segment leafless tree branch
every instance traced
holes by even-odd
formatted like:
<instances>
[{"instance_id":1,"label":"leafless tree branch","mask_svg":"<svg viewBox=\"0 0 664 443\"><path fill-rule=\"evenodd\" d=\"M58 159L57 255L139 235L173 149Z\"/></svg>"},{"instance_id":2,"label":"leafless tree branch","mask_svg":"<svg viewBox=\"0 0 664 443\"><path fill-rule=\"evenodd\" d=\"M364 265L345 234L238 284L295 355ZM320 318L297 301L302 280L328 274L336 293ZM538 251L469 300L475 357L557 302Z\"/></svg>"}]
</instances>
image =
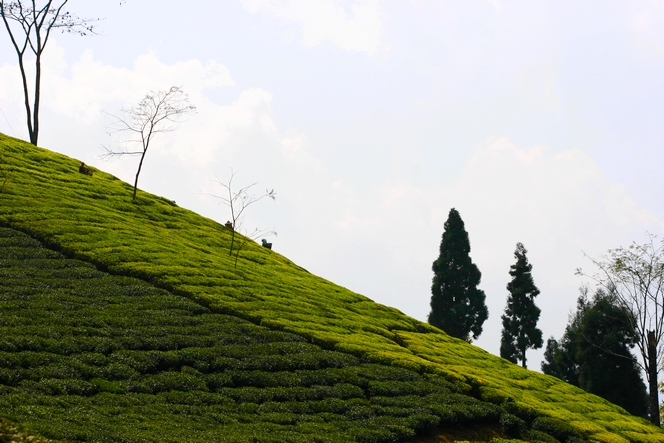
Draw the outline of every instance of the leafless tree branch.
<instances>
[{"instance_id":1,"label":"leafless tree branch","mask_svg":"<svg viewBox=\"0 0 664 443\"><path fill-rule=\"evenodd\" d=\"M230 226L226 225L232 230L231 243L229 250L229 255L233 256L235 241L235 233L242 231L242 227L244 220L244 214L248 207L265 198L276 200L276 192L273 190L266 189L265 193L258 195L251 192L252 188L257 185L257 181L236 190L232 187L236 172L231 169L231 173L227 183L216 176L213 181L224 189L224 195L204 194L218 199L229 208L232 222L229 221ZM241 242L238 248L235 248L236 252L235 266L237 266L237 259L240 251L245 244L246 238L250 238L254 240L262 236L272 234L276 235L276 231L257 228L248 234L245 230L244 238Z\"/></svg>"},{"instance_id":2,"label":"leafless tree branch","mask_svg":"<svg viewBox=\"0 0 664 443\"><path fill-rule=\"evenodd\" d=\"M649 386L650 406L650 422L660 425L657 387L657 380L664 343L664 242L657 244L657 236L647 233L648 242L641 244L633 243L627 248L610 249L599 261L586 255L599 271L589 275L579 268L576 273L590 278L609 291L615 293L620 304L631 313L632 326L639 336L636 344L642 360L641 365L646 374Z\"/></svg>"},{"instance_id":3,"label":"leafless tree branch","mask_svg":"<svg viewBox=\"0 0 664 443\"><path fill-rule=\"evenodd\" d=\"M38 6L35 0L16 0L12 1L0 0L0 14L18 58L23 87L24 99L29 137L32 144L37 145L39 132L39 114L41 91L41 57L50 37L52 30L57 29L64 33L74 34L82 36L96 34L94 24L100 19L83 19L63 9L69 0L64 0L55 3L51 0L46 1L42 6ZM31 100L25 63L25 57L28 47L35 58L34 94Z\"/></svg>"},{"instance_id":4,"label":"leafless tree branch","mask_svg":"<svg viewBox=\"0 0 664 443\"><path fill-rule=\"evenodd\" d=\"M151 91L134 107L121 109L117 114L105 113L111 120L107 127L109 135L122 134L126 136L119 143L123 145L132 144L138 145L138 150L114 149L105 145L100 146L104 152L99 156L103 159L126 156L141 156L135 179L132 200L136 201L137 186L144 159L153 138L158 134L172 132L177 129L177 123L184 121L186 117L196 112L196 107L190 104L187 96L179 87L173 86L167 91Z\"/></svg>"}]
</instances>

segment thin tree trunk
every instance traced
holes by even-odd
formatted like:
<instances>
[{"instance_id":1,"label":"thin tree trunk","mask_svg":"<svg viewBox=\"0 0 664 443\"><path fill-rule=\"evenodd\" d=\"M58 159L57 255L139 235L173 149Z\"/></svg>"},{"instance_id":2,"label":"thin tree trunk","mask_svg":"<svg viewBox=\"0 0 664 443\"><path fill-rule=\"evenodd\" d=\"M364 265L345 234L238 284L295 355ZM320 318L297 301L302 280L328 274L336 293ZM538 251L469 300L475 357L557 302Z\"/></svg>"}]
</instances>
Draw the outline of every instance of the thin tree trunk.
<instances>
[{"instance_id":1,"label":"thin tree trunk","mask_svg":"<svg viewBox=\"0 0 664 443\"><path fill-rule=\"evenodd\" d=\"M132 200L135 201L136 199L137 189L137 185L143 162L146 152L145 150L141 156L141 157L135 179L133 195Z\"/></svg>"},{"instance_id":2,"label":"thin tree trunk","mask_svg":"<svg viewBox=\"0 0 664 443\"><path fill-rule=\"evenodd\" d=\"M660 427L660 417L658 393L658 375L657 352L657 345L654 331L647 331L648 343L648 372L649 394L649 408L650 422L655 425Z\"/></svg>"},{"instance_id":3,"label":"thin tree trunk","mask_svg":"<svg viewBox=\"0 0 664 443\"><path fill-rule=\"evenodd\" d=\"M526 361L526 350L525 347L522 351L522 366L523 368L527 368Z\"/></svg>"},{"instance_id":4,"label":"thin tree trunk","mask_svg":"<svg viewBox=\"0 0 664 443\"><path fill-rule=\"evenodd\" d=\"M237 268L237 264L239 256L239 254L241 250L247 242L247 238L243 236L243 240L239 243L239 245L236 249L236 253L235 257L234 268Z\"/></svg>"},{"instance_id":5,"label":"thin tree trunk","mask_svg":"<svg viewBox=\"0 0 664 443\"><path fill-rule=\"evenodd\" d=\"M25 70L24 61L23 57L28 43L27 39L22 49L18 46L5 15L4 14L4 8L2 8L2 18L17 55L22 80L24 97L24 102L26 113L26 120L30 139L32 142L33 136L32 115L29 95L29 91L26 73ZM29 35L25 37L29 39Z\"/></svg>"},{"instance_id":6,"label":"thin tree trunk","mask_svg":"<svg viewBox=\"0 0 664 443\"><path fill-rule=\"evenodd\" d=\"M32 145L33 143L36 147L38 143L39 125L40 92L41 70L41 53L38 53L36 57L35 90L33 111L32 128L32 132L30 136Z\"/></svg>"},{"instance_id":7,"label":"thin tree trunk","mask_svg":"<svg viewBox=\"0 0 664 443\"><path fill-rule=\"evenodd\" d=\"M22 54L19 57L19 66L21 74L23 86L24 98L24 102L26 114L26 118L28 129L29 137L32 144L33 136L32 113L29 97L29 93L26 73L25 72L25 66L24 66Z\"/></svg>"}]
</instances>

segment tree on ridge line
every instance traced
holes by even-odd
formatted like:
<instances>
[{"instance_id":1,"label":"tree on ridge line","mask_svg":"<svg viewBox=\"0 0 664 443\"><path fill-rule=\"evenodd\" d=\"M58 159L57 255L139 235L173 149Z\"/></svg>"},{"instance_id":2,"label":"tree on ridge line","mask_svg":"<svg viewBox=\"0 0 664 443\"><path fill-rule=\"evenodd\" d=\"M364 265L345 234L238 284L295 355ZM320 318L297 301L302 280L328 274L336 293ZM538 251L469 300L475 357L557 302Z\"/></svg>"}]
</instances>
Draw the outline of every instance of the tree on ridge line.
<instances>
[{"instance_id":1,"label":"tree on ridge line","mask_svg":"<svg viewBox=\"0 0 664 443\"><path fill-rule=\"evenodd\" d=\"M180 87L172 86L169 90L149 91L136 107L121 109L118 114L106 114L113 120L108 126L109 134L122 133L129 133L128 137L121 142L125 144L134 143L139 145L140 150L134 151L121 150L117 151L107 146L101 146L105 151L101 158L107 159L111 157L127 156L141 156L138 166L133 189L132 201L136 201L137 186L143 163L151 142L157 134L176 131L176 123L180 122L188 115L194 114L197 110L194 105L189 104L188 97Z\"/></svg>"},{"instance_id":2,"label":"tree on ridge line","mask_svg":"<svg viewBox=\"0 0 664 443\"><path fill-rule=\"evenodd\" d=\"M444 225L444 231L439 249L440 255L433 263L432 269L434 273L432 285L431 311L428 317L429 324L438 327L450 335L470 342L481 334L484 321L488 318L488 311L485 302L485 295L483 291L477 288L481 279L481 273L470 257L470 242L463 222L458 211L452 208Z\"/></svg>"},{"instance_id":3,"label":"tree on ridge line","mask_svg":"<svg viewBox=\"0 0 664 443\"><path fill-rule=\"evenodd\" d=\"M91 23L99 19L82 19L63 9L68 0L61 1L59 5L54 5L52 0L48 0L43 6L38 7L35 0L28 2L24 0L18 0L12 1L0 0L0 12L7 32L17 55L23 88L24 104L27 117L27 125L30 143L37 146L39 133L39 118L41 91L41 77L42 73L41 58L53 29L59 29L64 33L76 34L82 36L94 33L94 27ZM33 99L31 104L28 80L24 58L28 49L35 57L35 70Z\"/></svg>"},{"instance_id":4,"label":"tree on ridge line","mask_svg":"<svg viewBox=\"0 0 664 443\"><path fill-rule=\"evenodd\" d=\"M276 201L276 192L273 190L266 189L265 194L257 195L249 192L258 182L250 183L252 184L237 189L233 187L233 182L236 172L231 169L231 173L227 183L215 176L214 182L220 185L225 191L225 195L206 194L218 199L228 207L232 221L228 221L225 226L231 230L231 241L229 249L229 254L231 258L235 249L235 262L234 266L237 267L239 253L246 243L248 239L256 240L265 235L278 235L274 229L263 229L255 228L253 232L244 231L244 236L240 239L239 244L235 248L236 238L236 232L241 232L243 229L244 215L248 207L266 197Z\"/></svg>"},{"instance_id":5,"label":"tree on ridge line","mask_svg":"<svg viewBox=\"0 0 664 443\"><path fill-rule=\"evenodd\" d=\"M523 244L518 242L514 254L517 263L511 265L509 273L513 279L506 285L509 292L504 315L501 316L503 326L500 351L501 356L514 363L520 360L526 369L526 350L530 348L537 349L541 348L543 343L542 332L537 326L541 311L534 303L534 298L540 294L539 289L535 286L531 272L532 267L527 258L527 251Z\"/></svg>"},{"instance_id":6,"label":"tree on ridge line","mask_svg":"<svg viewBox=\"0 0 664 443\"><path fill-rule=\"evenodd\" d=\"M660 426L658 390L658 373L664 345L664 241L656 246L656 235L647 234L648 240L645 244L632 243L628 248L611 249L599 260L588 257L600 271L589 275L577 268L577 274L590 277L609 293L614 294L622 307L630 312L631 326L637 334L636 346L641 358L639 365L645 372L648 384L648 407L650 423Z\"/></svg>"},{"instance_id":7,"label":"tree on ridge line","mask_svg":"<svg viewBox=\"0 0 664 443\"><path fill-rule=\"evenodd\" d=\"M602 397L624 408L632 414L644 417L648 415L648 396L638 363L631 351L638 339L631 317L631 312L625 309L618 300L615 293L608 293L602 289L598 289L591 300L586 287L582 287L577 303L577 310L571 317L561 340L557 341L553 337L548 340L541 368L543 373L555 376L586 391Z\"/></svg>"}]
</instances>

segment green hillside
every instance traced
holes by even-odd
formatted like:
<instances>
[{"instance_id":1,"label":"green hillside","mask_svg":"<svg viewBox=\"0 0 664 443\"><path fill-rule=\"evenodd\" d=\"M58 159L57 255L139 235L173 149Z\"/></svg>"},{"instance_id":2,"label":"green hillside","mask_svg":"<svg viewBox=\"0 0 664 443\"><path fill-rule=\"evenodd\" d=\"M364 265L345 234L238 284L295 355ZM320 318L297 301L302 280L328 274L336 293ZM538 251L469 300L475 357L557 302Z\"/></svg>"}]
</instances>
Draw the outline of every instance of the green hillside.
<instances>
[{"instance_id":1,"label":"green hillside","mask_svg":"<svg viewBox=\"0 0 664 443\"><path fill-rule=\"evenodd\" d=\"M0 416L23 424L49 438L89 441L340 441L421 441L452 426L493 425L504 434L540 441L664 442L663 431L609 403L554 378L523 369L405 315L313 275L277 253L251 243L242 252L236 269L228 253L230 234L222 225L183 209L167 199L140 192L137 203L131 203L131 186L99 170L91 177L79 173L77 161L0 134L0 226L0 343Z\"/></svg>"},{"instance_id":2,"label":"green hillside","mask_svg":"<svg viewBox=\"0 0 664 443\"><path fill-rule=\"evenodd\" d=\"M89 441L208 441L243 442L250 436L265 441L307 441L300 438L331 434L325 441L392 441L431 427L443 417L449 425L499 420L500 408L458 393L451 383L402 368L365 362L352 355L324 349L295 334L270 329L229 315L217 314L185 297L177 296L132 277L114 276L96 270L94 266L43 247L39 242L15 230L0 227L0 289L3 295L0 348L0 411L13 420L25 420L43 433L61 439Z\"/></svg>"}]
</instances>

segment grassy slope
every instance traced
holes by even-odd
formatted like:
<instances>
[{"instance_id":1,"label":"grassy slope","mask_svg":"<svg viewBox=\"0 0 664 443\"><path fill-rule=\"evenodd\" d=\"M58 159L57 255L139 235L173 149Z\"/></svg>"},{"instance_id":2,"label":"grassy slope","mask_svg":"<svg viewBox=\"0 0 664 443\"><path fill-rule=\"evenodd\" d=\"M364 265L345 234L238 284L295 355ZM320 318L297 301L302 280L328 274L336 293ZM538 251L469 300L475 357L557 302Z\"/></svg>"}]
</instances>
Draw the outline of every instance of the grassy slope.
<instances>
[{"instance_id":1,"label":"grassy slope","mask_svg":"<svg viewBox=\"0 0 664 443\"><path fill-rule=\"evenodd\" d=\"M26 431L20 426L18 426L4 419L0 419L0 443L57 443L56 441L37 436Z\"/></svg>"},{"instance_id":2,"label":"grassy slope","mask_svg":"<svg viewBox=\"0 0 664 443\"><path fill-rule=\"evenodd\" d=\"M346 443L355 441L385 443L422 434L439 423L447 426L491 423L497 429L501 408L452 391L456 388L442 379L391 366L367 363L347 353L325 350L296 334L272 330L230 315L218 314L190 300L155 287L139 279L100 272L92 264L65 257L19 231L0 227L0 410L7 418L27 424L46 436L62 440L123 442L244 443L256 439L263 443Z\"/></svg>"},{"instance_id":3,"label":"grassy slope","mask_svg":"<svg viewBox=\"0 0 664 443\"><path fill-rule=\"evenodd\" d=\"M139 204L130 203L131 186L101 171L90 177L77 173L77 161L0 134L0 187L8 176L0 200L0 223L29 232L72 255L97 264L115 273L137 276L178 293L193 297L222 312L230 313L274 329L282 329L309 337L318 345L424 373L435 373L466 386L469 391L479 389L484 399L497 402L508 396L513 397L522 408L566 421L591 440L614 442L632 441L645 442L664 442L664 434L644 421L630 416L620 408L551 377L522 369L473 346L452 338L438 330L311 274L276 253L252 244L241 254L237 270L228 256L229 234L221 225L176 206L172 201L139 192Z\"/></svg>"}]
</instances>

